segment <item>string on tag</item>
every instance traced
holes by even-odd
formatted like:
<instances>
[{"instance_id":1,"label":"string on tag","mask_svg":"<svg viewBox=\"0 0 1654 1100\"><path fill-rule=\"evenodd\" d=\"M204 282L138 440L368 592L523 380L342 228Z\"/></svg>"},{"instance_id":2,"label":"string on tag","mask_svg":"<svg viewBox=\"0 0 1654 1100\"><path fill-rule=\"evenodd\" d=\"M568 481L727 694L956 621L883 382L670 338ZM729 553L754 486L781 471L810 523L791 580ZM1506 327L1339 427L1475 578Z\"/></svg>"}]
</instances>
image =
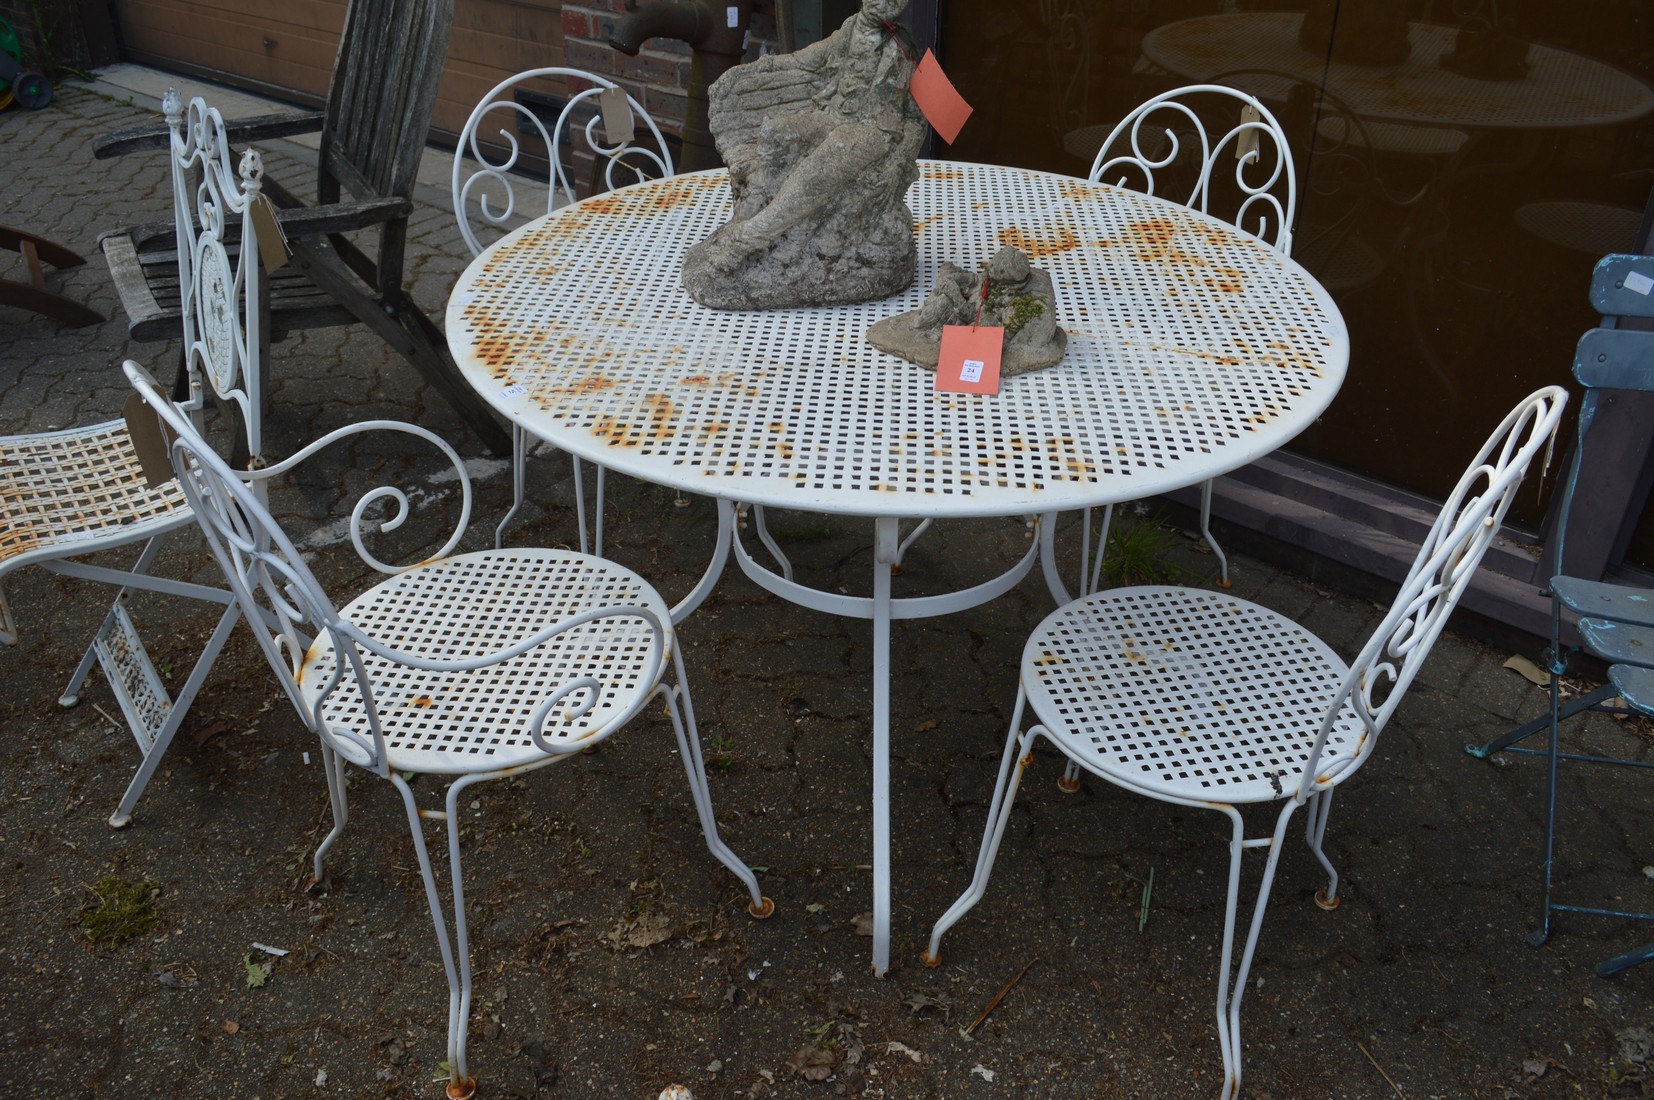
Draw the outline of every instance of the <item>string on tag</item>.
<instances>
[{"instance_id":1,"label":"string on tag","mask_svg":"<svg viewBox=\"0 0 1654 1100\"><path fill-rule=\"evenodd\" d=\"M983 286L975 316L973 319L972 326L973 331L977 328L988 293L989 285L991 281L988 275L984 274Z\"/></svg>"},{"instance_id":2,"label":"string on tag","mask_svg":"<svg viewBox=\"0 0 1654 1100\"><path fill-rule=\"evenodd\" d=\"M910 29L903 25L890 20L881 20L879 25L887 40L894 39L910 63L917 64L913 51L917 49L917 43Z\"/></svg>"}]
</instances>

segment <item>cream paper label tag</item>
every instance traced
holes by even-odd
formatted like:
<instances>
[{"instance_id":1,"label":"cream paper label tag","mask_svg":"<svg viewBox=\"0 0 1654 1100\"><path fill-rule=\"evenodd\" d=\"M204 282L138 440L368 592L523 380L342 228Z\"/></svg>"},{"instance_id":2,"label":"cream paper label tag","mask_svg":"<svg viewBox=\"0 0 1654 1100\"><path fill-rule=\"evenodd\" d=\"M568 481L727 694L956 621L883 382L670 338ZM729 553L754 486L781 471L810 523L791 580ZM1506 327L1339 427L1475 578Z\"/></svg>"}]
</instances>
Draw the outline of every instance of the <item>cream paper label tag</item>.
<instances>
[{"instance_id":1,"label":"cream paper label tag","mask_svg":"<svg viewBox=\"0 0 1654 1100\"><path fill-rule=\"evenodd\" d=\"M290 254L286 236L279 223L274 205L269 198L261 193L256 198L251 208L251 217L263 266L268 274L273 274L287 263Z\"/></svg>"},{"instance_id":2,"label":"cream paper label tag","mask_svg":"<svg viewBox=\"0 0 1654 1100\"><path fill-rule=\"evenodd\" d=\"M606 140L612 147L632 143L635 135L635 121L626 91L620 87L603 88L599 96L599 103Z\"/></svg>"},{"instance_id":3,"label":"cream paper label tag","mask_svg":"<svg viewBox=\"0 0 1654 1100\"><path fill-rule=\"evenodd\" d=\"M158 488L176 477L170 458L169 443L158 416L139 393L134 392L125 399L122 412L131 441L144 477L150 488Z\"/></svg>"},{"instance_id":4,"label":"cream paper label tag","mask_svg":"<svg viewBox=\"0 0 1654 1100\"><path fill-rule=\"evenodd\" d=\"M1242 108L1240 116L1241 127L1236 146L1236 160L1243 160L1257 152L1259 143L1257 124L1261 123L1261 115L1255 107L1248 105Z\"/></svg>"},{"instance_id":5,"label":"cream paper label tag","mask_svg":"<svg viewBox=\"0 0 1654 1100\"><path fill-rule=\"evenodd\" d=\"M1647 296L1654 290L1654 279L1640 272L1634 270L1627 273L1624 280L1624 288L1640 295Z\"/></svg>"}]
</instances>

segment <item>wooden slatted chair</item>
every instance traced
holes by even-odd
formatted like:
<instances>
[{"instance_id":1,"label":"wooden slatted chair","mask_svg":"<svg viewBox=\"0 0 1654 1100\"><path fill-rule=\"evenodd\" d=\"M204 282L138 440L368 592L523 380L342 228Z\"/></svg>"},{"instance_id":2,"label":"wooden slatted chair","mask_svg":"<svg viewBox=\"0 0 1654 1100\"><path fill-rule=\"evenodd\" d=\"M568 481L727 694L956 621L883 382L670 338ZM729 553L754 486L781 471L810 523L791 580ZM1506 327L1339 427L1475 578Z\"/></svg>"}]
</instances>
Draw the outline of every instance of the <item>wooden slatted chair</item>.
<instances>
[{"instance_id":1,"label":"wooden slatted chair","mask_svg":"<svg viewBox=\"0 0 1654 1100\"><path fill-rule=\"evenodd\" d=\"M279 340L298 330L361 323L375 331L427 379L495 454L509 454L511 439L460 376L441 332L404 290L404 256L413 185L429 127L451 28L453 0L351 0L324 110L263 116L230 123L230 140L237 144L321 131L315 204L307 204L272 180L265 182L291 249L291 263L271 279L266 339ZM100 242L136 340L173 339L179 316L179 280L170 224L160 223L108 232ZM166 148L166 129L145 127L114 134L96 143L93 154L101 159L141 150ZM368 251L346 234L369 232L377 243Z\"/></svg>"}]
</instances>

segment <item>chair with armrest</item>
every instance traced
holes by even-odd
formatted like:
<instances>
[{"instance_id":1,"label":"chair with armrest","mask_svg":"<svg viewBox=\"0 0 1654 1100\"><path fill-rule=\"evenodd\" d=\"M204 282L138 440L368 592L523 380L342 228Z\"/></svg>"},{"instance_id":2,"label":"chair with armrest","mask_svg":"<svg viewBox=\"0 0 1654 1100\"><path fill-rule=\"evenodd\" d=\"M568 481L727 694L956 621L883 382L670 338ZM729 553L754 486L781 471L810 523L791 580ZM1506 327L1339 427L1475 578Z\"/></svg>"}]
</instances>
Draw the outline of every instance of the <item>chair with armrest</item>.
<instances>
[{"instance_id":1,"label":"chair with armrest","mask_svg":"<svg viewBox=\"0 0 1654 1100\"><path fill-rule=\"evenodd\" d=\"M475 784L537 770L598 744L659 698L665 705L707 847L745 886L754 918L772 915L752 870L724 844L718 833L680 651L664 601L640 576L607 560L563 550L513 549L454 554L470 514L470 482L460 457L436 435L409 424L374 420L333 431L277 465L238 476L201 440L186 410L170 403L147 373L130 361L124 369L138 391L164 422L182 489L270 666L302 721L329 753L392 783L402 798L449 987L447 1096L464 1099L476 1089L465 1062L472 979L461 863L462 795ZM412 434L437 448L454 469L463 493L459 523L442 548L407 569L385 565L366 547L365 536L401 526L412 508L408 496L389 486L368 491L352 512L351 541L365 564L389 576L342 607L337 607L250 486L286 472L327 446L370 430ZM426 819L446 822L453 927L452 938L423 831ZM422 809L408 778L420 774L447 784L443 809ZM389 519L371 524L366 516L387 499L395 506Z\"/></svg>"},{"instance_id":2,"label":"chair with armrest","mask_svg":"<svg viewBox=\"0 0 1654 1100\"><path fill-rule=\"evenodd\" d=\"M460 231L473 256L525 219L517 199L533 197L539 214L580 198L570 174L583 155L593 158L593 191L674 175L674 162L664 135L640 103L607 77L567 67L547 67L521 72L497 84L476 105L461 131L452 169L452 201ZM588 543L582 461L573 457L573 478L580 547L601 555L605 470L597 466L593 541ZM527 438L521 426L512 425L513 503L496 530L496 546L521 507L525 490ZM551 82L561 82L571 91L554 118L548 121L523 96ZM545 184L523 173L543 158ZM539 144L526 147L520 135L533 133ZM612 95L605 113L592 113ZM618 132L607 132L611 118Z\"/></svg>"},{"instance_id":3,"label":"chair with armrest","mask_svg":"<svg viewBox=\"0 0 1654 1100\"><path fill-rule=\"evenodd\" d=\"M1338 875L1323 847L1333 794L1366 762L1490 545L1528 468L1549 446L1568 396L1560 387L1546 387L1523 400L1505 418L1450 494L1389 611L1362 650L1349 664L1310 631L1265 607L1218 592L1170 586L1127 587L1085 596L1052 613L1032 634L1023 652L1018 695L972 884L937 921L926 954L927 964L940 965L940 938L982 898L1024 773L1042 736L1071 762L1125 790L1172 805L1218 811L1230 821L1230 852L1215 1020L1225 1073L1221 1096L1237 1096L1241 1077L1240 1007L1288 826L1297 809L1305 809L1307 843L1329 878L1315 899L1326 910L1338 906ZM1268 852L1238 965L1235 940L1243 854L1256 847ZM1245 817L1275 806L1273 828L1248 839ZM1036 723L1022 731L1024 709L1033 709Z\"/></svg>"},{"instance_id":4,"label":"chair with armrest","mask_svg":"<svg viewBox=\"0 0 1654 1100\"><path fill-rule=\"evenodd\" d=\"M280 340L295 331L359 323L367 325L419 371L495 454L508 454L509 437L457 371L441 332L404 290L404 258L412 191L430 123L451 29L453 0L351 0L324 110L263 116L229 123L229 139L236 144L320 132L315 203L306 203L271 179L264 183L290 247L291 262L270 278L266 340ZM105 234L100 241L134 338L142 341L173 338L179 312L178 273L170 223L132 227ZM167 147L165 128L144 127L108 136L94 146L99 159ZM374 243L365 249L347 234L369 234Z\"/></svg>"},{"instance_id":5,"label":"chair with armrest","mask_svg":"<svg viewBox=\"0 0 1654 1100\"><path fill-rule=\"evenodd\" d=\"M1556 857L1557 765L1561 761L1653 768L1649 761L1561 751L1561 725L1569 718L1592 711L1654 715L1654 590L1559 573L1548 580L1553 622L1548 650L1549 706L1545 715L1468 752L1482 758L1504 751L1545 757L1547 772L1539 927L1527 937L1535 947L1548 941L1553 913L1562 912L1627 919L1654 920L1654 913L1559 902L1553 896ZM1585 456L1600 412L1624 391L1654 392L1654 330L1626 327L1623 318L1654 318L1654 256L1618 255L1607 255L1596 267L1591 288L1591 304L1604 315L1602 326L1584 333L1577 346L1573 373L1585 390L1579 413L1577 436L1558 514L1554 560L1561 570L1571 563L1564 553L1569 522L1581 522L1575 507ZM1564 703L1560 685L1572 651L1580 648L1609 664L1607 684ZM1602 963L1597 971L1605 977L1654 957L1654 944ZM1530 749L1519 743L1542 730L1548 734L1545 748ZM1570 622L1575 622L1580 646L1570 647L1565 633Z\"/></svg>"}]
</instances>

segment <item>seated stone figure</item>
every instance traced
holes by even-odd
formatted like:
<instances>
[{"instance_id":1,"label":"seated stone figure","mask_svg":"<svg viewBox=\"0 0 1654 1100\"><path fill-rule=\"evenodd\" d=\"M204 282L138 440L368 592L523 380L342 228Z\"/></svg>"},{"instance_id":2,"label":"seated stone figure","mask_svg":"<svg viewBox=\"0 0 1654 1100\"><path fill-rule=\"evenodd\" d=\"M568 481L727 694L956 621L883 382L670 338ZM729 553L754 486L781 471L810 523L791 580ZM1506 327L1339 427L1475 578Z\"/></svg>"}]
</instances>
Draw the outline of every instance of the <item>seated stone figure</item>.
<instances>
[{"instance_id":1,"label":"seated stone figure","mask_svg":"<svg viewBox=\"0 0 1654 1100\"><path fill-rule=\"evenodd\" d=\"M710 88L709 124L720 153L729 167L735 209L731 221L688 251L683 268L684 286L698 303L717 309L764 309L860 302L889 296L910 286L916 269L916 246L905 193L917 175L916 157L924 135L924 119L908 91L913 67L900 42L881 25L899 12L907 0L863 0L863 8L830 37L795 53L768 57L730 70Z\"/></svg>"}]
</instances>

